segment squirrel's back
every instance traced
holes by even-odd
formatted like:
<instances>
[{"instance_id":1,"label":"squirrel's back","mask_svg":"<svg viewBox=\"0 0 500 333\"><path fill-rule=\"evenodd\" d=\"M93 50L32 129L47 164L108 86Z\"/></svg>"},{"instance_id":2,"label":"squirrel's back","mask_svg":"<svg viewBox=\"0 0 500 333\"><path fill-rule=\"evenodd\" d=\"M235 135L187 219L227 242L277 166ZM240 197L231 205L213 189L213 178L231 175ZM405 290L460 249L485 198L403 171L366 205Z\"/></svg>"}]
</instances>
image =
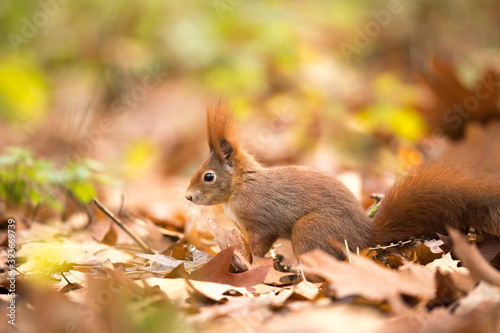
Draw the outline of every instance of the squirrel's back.
<instances>
[{"instance_id":1,"label":"squirrel's back","mask_svg":"<svg viewBox=\"0 0 500 333\"><path fill-rule=\"evenodd\" d=\"M386 244L394 241L405 240L412 236L416 237L425 236L433 236L437 233L447 234L446 225L459 229L467 233L470 227L474 227L491 234L500 235L500 182L495 176L446 161L441 161L422 165L414 168L401 180L394 185L388 192L374 218L373 244Z\"/></svg>"},{"instance_id":2,"label":"squirrel's back","mask_svg":"<svg viewBox=\"0 0 500 333\"><path fill-rule=\"evenodd\" d=\"M263 168L243 175L241 184L229 203L231 210L243 219L250 220L246 223L260 230L271 229L270 223L274 224L272 230L278 233L278 237L290 238L292 229L296 221L308 215L317 214L323 216L322 220L310 227L316 230L308 230L304 229L300 232L313 234L320 232L342 242L345 238L353 248L358 247L362 248L369 245L371 224L360 203L346 186L336 179L323 172L302 166L278 166Z\"/></svg>"}]
</instances>

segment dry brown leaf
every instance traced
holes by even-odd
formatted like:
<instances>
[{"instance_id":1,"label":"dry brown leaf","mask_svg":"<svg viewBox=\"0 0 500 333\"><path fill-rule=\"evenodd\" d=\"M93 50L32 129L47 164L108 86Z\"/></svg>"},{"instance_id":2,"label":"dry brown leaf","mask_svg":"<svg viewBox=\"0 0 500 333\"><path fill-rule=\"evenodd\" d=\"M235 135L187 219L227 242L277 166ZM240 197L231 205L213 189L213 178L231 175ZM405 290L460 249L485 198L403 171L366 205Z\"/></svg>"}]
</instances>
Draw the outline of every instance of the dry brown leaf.
<instances>
[{"instance_id":1,"label":"dry brown leaf","mask_svg":"<svg viewBox=\"0 0 500 333\"><path fill-rule=\"evenodd\" d=\"M458 267L459 260L453 260L451 257L451 253L447 253L441 258L433 261L425 266L426 269L437 274L438 270L441 275L447 275L451 279L453 284L460 290L465 293L467 293L473 289L476 285L476 281L471 275L468 269L464 267Z\"/></svg>"},{"instance_id":2,"label":"dry brown leaf","mask_svg":"<svg viewBox=\"0 0 500 333\"><path fill-rule=\"evenodd\" d=\"M483 240L480 242L475 242L478 248L478 249L488 262L492 263L497 256L499 256L500 252L500 239L497 237L483 232L482 237L483 235Z\"/></svg>"},{"instance_id":3,"label":"dry brown leaf","mask_svg":"<svg viewBox=\"0 0 500 333\"><path fill-rule=\"evenodd\" d=\"M315 300L319 293L319 288L321 287L322 283L313 283L305 281L301 281L301 282L294 286L293 287L292 289L294 293L294 297L302 298L308 300Z\"/></svg>"},{"instance_id":4,"label":"dry brown leaf","mask_svg":"<svg viewBox=\"0 0 500 333\"><path fill-rule=\"evenodd\" d=\"M252 263L252 256L248 242L244 238L238 230L235 229L229 230L219 227L212 219L206 218L205 219L206 224L211 228L215 235L215 240L217 244L221 249L221 250L231 246L235 246L236 250L238 250L249 263Z\"/></svg>"},{"instance_id":5,"label":"dry brown leaf","mask_svg":"<svg viewBox=\"0 0 500 333\"><path fill-rule=\"evenodd\" d=\"M115 245L118 239L117 234L112 223L110 223L109 229L101 241L101 243L108 245Z\"/></svg>"},{"instance_id":6,"label":"dry brown leaf","mask_svg":"<svg viewBox=\"0 0 500 333\"><path fill-rule=\"evenodd\" d=\"M197 219L189 219L185 225L184 233L184 237L187 243L193 245L197 248L206 251L207 253L211 253L209 249L215 246L214 235L212 230L204 223Z\"/></svg>"},{"instance_id":7,"label":"dry brown leaf","mask_svg":"<svg viewBox=\"0 0 500 333\"><path fill-rule=\"evenodd\" d=\"M267 284L277 286L291 285L299 276L295 274L288 272L282 272L278 271L273 267L271 267L266 277L265 282Z\"/></svg>"},{"instance_id":8,"label":"dry brown leaf","mask_svg":"<svg viewBox=\"0 0 500 333\"><path fill-rule=\"evenodd\" d=\"M468 272L468 270L467 269L462 267L458 267L459 260L455 260L451 257L451 253L448 253L444 255L443 254L442 258L437 259L424 266L430 271L434 272L438 269L439 269L443 272L447 272L464 271Z\"/></svg>"},{"instance_id":9,"label":"dry brown leaf","mask_svg":"<svg viewBox=\"0 0 500 333\"><path fill-rule=\"evenodd\" d=\"M185 264L188 262L185 260L180 260L167 256L160 254L136 254L136 256L149 260L149 267L140 267L146 271L159 272L169 272L181 264Z\"/></svg>"},{"instance_id":10,"label":"dry brown leaf","mask_svg":"<svg viewBox=\"0 0 500 333\"><path fill-rule=\"evenodd\" d=\"M358 256L351 256L351 263L345 262L341 262L322 251L317 250L308 253L302 256L304 268L306 272L325 278L331 283L330 287L334 289L337 297L341 298L349 296L360 296L370 300L383 301L388 301L393 311L404 311L404 307L401 300L401 295L407 295L428 300L434 298L434 281L431 276L433 275L424 269L417 269L418 265L411 266L402 272L397 272L383 268L364 257Z\"/></svg>"},{"instance_id":11,"label":"dry brown leaf","mask_svg":"<svg viewBox=\"0 0 500 333\"><path fill-rule=\"evenodd\" d=\"M466 274L459 271L452 272L450 276L454 284L457 288L465 293L469 293L470 291L474 289L477 283L475 279L468 273Z\"/></svg>"},{"instance_id":12,"label":"dry brown leaf","mask_svg":"<svg viewBox=\"0 0 500 333\"><path fill-rule=\"evenodd\" d=\"M274 286L265 284L258 284L254 286L253 285L253 289L252 293L255 295L260 294L264 294L275 291L275 290L279 288L279 287Z\"/></svg>"},{"instance_id":13,"label":"dry brown leaf","mask_svg":"<svg viewBox=\"0 0 500 333\"><path fill-rule=\"evenodd\" d=\"M475 279L485 281L496 286L500 286L500 273L492 267L482 255L474 244L469 244L458 231L450 228L448 232L453 242L453 252L461 259L463 266L468 268Z\"/></svg>"},{"instance_id":14,"label":"dry brown leaf","mask_svg":"<svg viewBox=\"0 0 500 333\"><path fill-rule=\"evenodd\" d=\"M268 295L263 295L268 297L258 297L254 298L242 297L234 297L228 298L228 302L224 304L218 304L215 306L206 306L199 309L200 313L189 318L202 327L204 332L255 332L257 328L265 322L270 321L273 317L274 313L271 309L271 303L274 293Z\"/></svg>"},{"instance_id":15,"label":"dry brown leaf","mask_svg":"<svg viewBox=\"0 0 500 333\"><path fill-rule=\"evenodd\" d=\"M283 289L280 291L271 298L271 305L276 308L285 306L285 304L294 293L294 291L289 289ZM271 295L273 294L268 294Z\"/></svg>"},{"instance_id":16,"label":"dry brown leaf","mask_svg":"<svg viewBox=\"0 0 500 333\"><path fill-rule=\"evenodd\" d=\"M63 294L74 290L81 289L84 287L77 283L71 283L73 284L68 284L62 288L59 292Z\"/></svg>"},{"instance_id":17,"label":"dry brown leaf","mask_svg":"<svg viewBox=\"0 0 500 333\"><path fill-rule=\"evenodd\" d=\"M438 307L429 312L424 309L420 309L416 311L412 311L404 315L397 318L387 318L377 331L381 333L399 333L403 332L408 333L433 333L437 332L442 333L482 333L499 332L500 328L500 308L498 304L487 302L481 302L471 309L466 313L450 313L449 309L442 307Z\"/></svg>"},{"instance_id":18,"label":"dry brown leaf","mask_svg":"<svg viewBox=\"0 0 500 333\"><path fill-rule=\"evenodd\" d=\"M135 281L135 283L141 286L145 283L151 287L157 286L167 295L169 299L180 302L185 300L189 295L187 288L188 287L185 279L179 278L173 279L169 279L153 277L150 277L140 281Z\"/></svg>"},{"instance_id":19,"label":"dry brown leaf","mask_svg":"<svg viewBox=\"0 0 500 333\"><path fill-rule=\"evenodd\" d=\"M239 231L235 229L228 230L220 227L211 219L205 217L205 223L211 228L215 235L215 241L221 250L231 246L235 246L235 251L233 255L232 262L234 267L235 267L240 271L246 271L251 268L251 264L253 263L253 259L248 242L244 238Z\"/></svg>"},{"instance_id":20,"label":"dry brown leaf","mask_svg":"<svg viewBox=\"0 0 500 333\"><path fill-rule=\"evenodd\" d=\"M183 301L189 296L189 288L193 288L198 292L211 299L218 302L227 297L226 293L230 291L235 291L247 297L253 297L253 294L248 291L243 287L237 287L230 285L218 283L202 281L190 280L189 283L183 278L168 279L162 278L151 277L144 280L150 287L157 286L172 300ZM139 284L141 282L137 281L135 282Z\"/></svg>"},{"instance_id":21,"label":"dry brown leaf","mask_svg":"<svg viewBox=\"0 0 500 333\"><path fill-rule=\"evenodd\" d=\"M428 291L435 289L435 275L428 271L424 266L407 261L405 261L403 266L402 266L397 270L400 274L401 279L410 281L415 284L422 286L423 290Z\"/></svg>"},{"instance_id":22,"label":"dry brown leaf","mask_svg":"<svg viewBox=\"0 0 500 333\"><path fill-rule=\"evenodd\" d=\"M413 262L417 262L423 265L425 265L433 261L442 257L443 253L433 253L430 248L426 245L425 244L421 244L413 250L412 255L414 252L415 256L415 261Z\"/></svg>"},{"instance_id":23,"label":"dry brown leaf","mask_svg":"<svg viewBox=\"0 0 500 333\"><path fill-rule=\"evenodd\" d=\"M461 297L463 293L454 283L453 279L451 278L451 274L447 273L441 273L438 269L436 272L436 299L439 305L447 306L451 304Z\"/></svg>"},{"instance_id":24,"label":"dry brown leaf","mask_svg":"<svg viewBox=\"0 0 500 333\"><path fill-rule=\"evenodd\" d=\"M500 289L498 286L494 286L484 282L480 282L470 293L459 301L456 310L456 314L466 314L472 311L478 307L482 303L487 302L491 304L496 304L500 309Z\"/></svg>"},{"instance_id":25,"label":"dry brown leaf","mask_svg":"<svg viewBox=\"0 0 500 333\"><path fill-rule=\"evenodd\" d=\"M283 332L299 332L318 333L343 332L347 333L356 332L373 332L374 328L382 324L384 317L381 313L373 308L348 304L336 304L328 306L322 306L311 303L294 311L292 310L284 315L268 321L263 326L259 326L255 331L272 333Z\"/></svg>"},{"instance_id":26,"label":"dry brown leaf","mask_svg":"<svg viewBox=\"0 0 500 333\"><path fill-rule=\"evenodd\" d=\"M186 278L192 280L221 283L240 287L245 287L252 292L252 286L263 283L272 264L261 266L245 272L237 274L229 273L229 268L235 247L233 246L223 250L207 263L196 271L190 273L186 272L184 265L180 265L170 272L166 277L169 278Z\"/></svg>"},{"instance_id":27,"label":"dry brown leaf","mask_svg":"<svg viewBox=\"0 0 500 333\"><path fill-rule=\"evenodd\" d=\"M366 249L365 249L360 252L360 256L364 256L382 266L385 266L385 264L378 259L378 257L379 253L375 250L372 250L368 248Z\"/></svg>"},{"instance_id":28,"label":"dry brown leaf","mask_svg":"<svg viewBox=\"0 0 500 333\"><path fill-rule=\"evenodd\" d=\"M404 264L404 258L403 258L399 255L389 255L386 260L387 266L388 264L390 268L396 269L400 267Z\"/></svg>"}]
</instances>

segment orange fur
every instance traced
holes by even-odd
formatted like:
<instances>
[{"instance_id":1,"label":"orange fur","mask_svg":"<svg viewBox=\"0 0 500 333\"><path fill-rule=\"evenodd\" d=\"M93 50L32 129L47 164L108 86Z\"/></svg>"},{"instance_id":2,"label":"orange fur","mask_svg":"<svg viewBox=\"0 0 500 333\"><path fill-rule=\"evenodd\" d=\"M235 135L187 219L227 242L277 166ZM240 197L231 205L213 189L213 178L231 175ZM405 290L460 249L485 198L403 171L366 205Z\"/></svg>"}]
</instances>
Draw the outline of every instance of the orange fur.
<instances>
[{"instance_id":1,"label":"orange fur","mask_svg":"<svg viewBox=\"0 0 500 333\"><path fill-rule=\"evenodd\" d=\"M450 226L467 233L470 227L476 227L482 231L496 235L500 235L500 183L495 176L447 161L441 161L422 165L414 168L402 179L395 184L388 192L374 218L373 244L387 244L394 241L405 240L412 236L416 237L425 236L434 237L436 232L446 234L446 226Z\"/></svg>"},{"instance_id":2,"label":"orange fur","mask_svg":"<svg viewBox=\"0 0 500 333\"><path fill-rule=\"evenodd\" d=\"M217 106L211 106L207 108L207 126L208 142L210 150L214 152L218 157L223 158L223 154L220 148L220 141L225 139L231 143L236 151L239 151L231 112L229 110L229 105L221 100Z\"/></svg>"}]
</instances>

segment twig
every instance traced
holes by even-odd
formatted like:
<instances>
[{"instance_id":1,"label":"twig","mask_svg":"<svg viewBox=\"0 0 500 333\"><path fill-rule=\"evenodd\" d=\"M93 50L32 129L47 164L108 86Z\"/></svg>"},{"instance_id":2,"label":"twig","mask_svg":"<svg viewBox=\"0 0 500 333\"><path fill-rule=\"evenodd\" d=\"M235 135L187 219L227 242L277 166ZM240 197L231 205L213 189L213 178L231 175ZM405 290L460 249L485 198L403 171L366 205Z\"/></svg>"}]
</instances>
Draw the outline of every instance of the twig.
<instances>
[{"instance_id":1,"label":"twig","mask_svg":"<svg viewBox=\"0 0 500 333\"><path fill-rule=\"evenodd\" d=\"M376 200L375 204L378 204L385 196L385 195L377 193L373 193L369 195L369 197Z\"/></svg>"},{"instance_id":2,"label":"twig","mask_svg":"<svg viewBox=\"0 0 500 333\"><path fill-rule=\"evenodd\" d=\"M369 247L370 250L384 250L384 251L390 248L401 247L402 247L408 244L414 244L417 242L423 242L426 240L431 239L431 238L423 236L421 238L417 238L411 237L408 240L404 241L400 241L396 243L392 243L392 242L388 245L383 246L381 245L377 245L374 247Z\"/></svg>"},{"instance_id":3,"label":"twig","mask_svg":"<svg viewBox=\"0 0 500 333\"><path fill-rule=\"evenodd\" d=\"M369 218L373 218L376 213L377 212L381 202L384 197L384 195L375 193L371 193L369 197L374 199L376 200L375 203L370 206L367 211L368 215Z\"/></svg>"},{"instance_id":4,"label":"twig","mask_svg":"<svg viewBox=\"0 0 500 333\"><path fill-rule=\"evenodd\" d=\"M67 283L71 286L73 286L73 282L72 284L66 277L62 271L60 273L64 279L64 281L65 279Z\"/></svg>"},{"instance_id":5,"label":"twig","mask_svg":"<svg viewBox=\"0 0 500 333\"><path fill-rule=\"evenodd\" d=\"M65 205L65 209L63 213L63 220L67 220L68 216L66 216L67 212L67 208L69 200L73 200L76 205L80 207L84 211L87 216L88 221L87 228L95 221L95 217L92 211L89 207L90 206L86 204L78 199L74 194L74 193L67 188L63 186L60 187L66 195L65 198L66 202L67 201Z\"/></svg>"},{"instance_id":6,"label":"twig","mask_svg":"<svg viewBox=\"0 0 500 333\"><path fill-rule=\"evenodd\" d=\"M94 204L110 218L123 230L145 251L150 254L155 254L155 252L141 239L136 235L125 225L110 211L105 207L95 198L93 200Z\"/></svg>"}]
</instances>

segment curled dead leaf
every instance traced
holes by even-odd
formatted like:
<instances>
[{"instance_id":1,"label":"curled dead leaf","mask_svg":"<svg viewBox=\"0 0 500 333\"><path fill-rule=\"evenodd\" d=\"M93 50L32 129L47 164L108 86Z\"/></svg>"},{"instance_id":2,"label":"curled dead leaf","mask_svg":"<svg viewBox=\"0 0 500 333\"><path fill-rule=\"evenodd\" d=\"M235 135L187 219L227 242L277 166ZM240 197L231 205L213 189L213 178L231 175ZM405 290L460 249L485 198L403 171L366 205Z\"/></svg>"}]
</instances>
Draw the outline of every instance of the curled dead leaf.
<instances>
[{"instance_id":1,"label":"curled dead leaf","mask_svg":"<svg viewBox=\"0 0 500 333\"><path fill-rule=\"evenodd\" d=\"M263 265L242 273L236 274L229 272L229 269L235 248L234 245L223 250L202 267L190 273L185 270L184 265L179 265L166 276L168 278L186 278L186 279L226 284L238 287L244 287L253 292L253 286L259 284L264 283L266 277L272 264Z\"/></svg>"},{"instance_id":2,"label":"curled dead leaf","mask_svg":"<svg viewBox=\"0 0 500 333\"><path fill-rule=\"evenodd\" d=\"M457 230L450 228L449 227L448 232L453 242L453 252L461 259L463 266L468 268L475 279L484 281L497 286L500 286L500 273L493 268L481 254L475 244L469 244Z\"/></svg>"}]
</instances>

